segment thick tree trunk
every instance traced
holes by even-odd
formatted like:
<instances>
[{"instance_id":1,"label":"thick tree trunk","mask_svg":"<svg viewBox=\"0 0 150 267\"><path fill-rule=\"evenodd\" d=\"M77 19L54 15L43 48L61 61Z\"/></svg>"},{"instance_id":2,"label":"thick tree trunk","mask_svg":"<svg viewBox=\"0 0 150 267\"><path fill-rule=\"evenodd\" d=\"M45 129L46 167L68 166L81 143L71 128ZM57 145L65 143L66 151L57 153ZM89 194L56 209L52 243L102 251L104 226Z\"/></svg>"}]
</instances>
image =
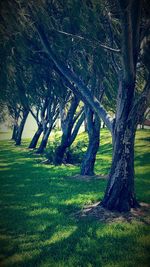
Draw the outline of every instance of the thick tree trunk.
<instances>
[{"instance_id":1,"label":"thick tree trunk","mask_svg":"<svg viewBox=\"0 0 150 267\"><path fill-rule=\"evenodd\" d=\"M113 131L113 155L112 164L107 187L104 198L101 203L101 205L111 210L124 211L128 211L132 208L139 207L135 194L134 189L134 145L136 129L139 121L144 114L148 103L148 95L144 93L149 89L149 81L145 86L145 91L138 100L133 103L135 104L131 106L132 100L132 85L128 88L126 95L124 93L127 89L125 83L120 96L120 105L118 105L118 111L116 116L116 120ZM118 101L119 104L119 98Z\"/></svg>"},{"instance_id":2,"label":"thick tree trunk","mask_svg":"<svg viewBox=\"0 0 150 267\"><path fill-rule=\"evenodd\" d=\"M38 129L34 135L30 143L29 148L32 149L36 148L37 143L43 130L41 124L38 128Z\"/></svg>"},{"instance_id":3,"label":"thick tree trunk","mask_svg":"<svg viewBox=\"0 0 150 267\"><path fill-rule=\"evenodd\" d=\"M39 154L43 153L46 147L50 133L52 129L52 127L47 127L45 131L44 132L42 140L38 149L36 152L38 154Z\"/></svg>"},{"instance_id":4,"label":"thick tree trunk","mask_svg":"<svg viewBox=\"0 0 150 267\"><path fill-rule=\"evenodd\" d=\"M22 135L26 121L29 113L28 111L25 111L23 115L23 118L21 122L19 128L18 126L18 130L16 139L16 143L17 147L19 145L21 145L21 141Z\"/></svg>"},{"instance_id":5,"label":"thick tree trunk","mask_svg":"<svg viewBox=\"0 0 150 267\"><path fill-rule=\"evenodd\" d=\"M121 127L115 132L114 141L114 147L112 164L107 187L104 198L101 203L101 205L110 210L124 211L128 211L132 208L139 206L136 200L134 189L134 147L135 131L135 127L132 127L132 122L130 121L127 126Z\"/></svg>"},{"instance_id":6,"label":"thick tree trunk","mask_svg":"<svg viewBox=\"0 0 150 267\"><path fill-rule=\"evenodd\" d=\"M123 70L119 85L117 104L117 109L115 121L113 125L113 157L111 169L109 179L104 198L102 201L101 205L111 210L124 211L129 211L133 207L137 207L138 205L135 195L134 188L134 144L136 128L136 119L137 113L134 109L135 99L135 95L136 67L140 44L140 29L141 7L142 1L138 0L130 1L120 1L119 2L121 12L122 24L122 70Z\"/></svg>"},{"instance_id":7,"label":"thick tree trunk","mask_svg":"<svg viewBox=\"0 0 150 267\"><path fill-rule=\"evenodd\" d=\"M99 147L100 137L100 122L99 118L95 113L95 118L94 120L93 113L90 109L90 114L88 114L87 119L87 129L89 140L88 147L85 155L82 162L81 167L81 175L94 175L94 166L96 158L96 155Z\"/></svg>"},{"instance_id":8,"label":"thick tree trunk","mask_svg":"<svg viewBox=\"0 0 150 267\"><path fill-rule=\"evenodd\" d=\"M68 137L63 134L61 143L56 149L54 157L54 164L57 165L61 165L63 163L64 155L68 146L68 142L67 141Z\"/></svg>"}]
</instances>

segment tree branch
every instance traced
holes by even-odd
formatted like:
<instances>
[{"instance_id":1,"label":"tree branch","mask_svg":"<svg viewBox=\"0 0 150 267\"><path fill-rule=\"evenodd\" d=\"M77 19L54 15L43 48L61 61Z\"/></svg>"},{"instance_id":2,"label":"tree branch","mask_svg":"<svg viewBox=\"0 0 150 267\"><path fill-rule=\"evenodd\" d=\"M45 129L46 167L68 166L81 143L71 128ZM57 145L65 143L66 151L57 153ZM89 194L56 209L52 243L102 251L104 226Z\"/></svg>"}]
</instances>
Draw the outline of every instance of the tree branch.
<instances>
[{"instance_id":1,"label":"tree branch","mask_svg":"<svg viewBox=\"0 0 150 267\"><path fill-rule=\"evenodd\" d=\"M91 45L94 43L99 46L105 49L106 50L108 50L112 52L119 53L120 53L120 49L116 49L108 46L104 44L103 44L100 42L96 40L91 40L82 36L78 35L74 35L74 34L58 30L54 29L51 31L54 31L64 35L68 36L82 40L86 41L87 42L91 43Z\"/></svg>"},{"instance_id":2,"label":"tree branch","mask_svg":"<svg viewBox=\"0 0 150 267\"><path fill-rule=\"evenodd\" d=\"M93 111L95 111L98 115L105 123L109 130L112 132L112 120L113 120L108 114L104 108L94 96L93 96L88 87L86 87L82 81L78 78L74 72L63 64L53 53L50 47L49 43L45 34L43 30L40 25L35 24L36 29L40 38L42 44L45 51L58 69L67 80L71 83L76 85L78 89L78 91L82 96L83 99L89 104Z\"/></svg>"},{"instance_id":3,"label":"tree branch","mask_svg":"<svg viewBox=\"0 0 150 267\"><path fill-rule=\"evenodd\" d=\"M128 120L132 119L134 122L135 126L137 126L137 124L141 122L143 119L144 114L147 108L150 103L150 77L149 75L148 81L146 83L143 91L139 98L137 99L129 115L129 119Z\"/></svg>"},{"instance_id":4,"label":"tree branch","mask_svg":"<svg viewBox=\"0 0 150 267\"><path fill-rule=\"evenodd\" d=\"M78 122L76 124L71 136L70 140L69 141L70 146L71 145L75 139L77 135L81 125L83 122L85 118L85 114L83 111L79 119L78 118Z\"/></svg>"}]
</instances>

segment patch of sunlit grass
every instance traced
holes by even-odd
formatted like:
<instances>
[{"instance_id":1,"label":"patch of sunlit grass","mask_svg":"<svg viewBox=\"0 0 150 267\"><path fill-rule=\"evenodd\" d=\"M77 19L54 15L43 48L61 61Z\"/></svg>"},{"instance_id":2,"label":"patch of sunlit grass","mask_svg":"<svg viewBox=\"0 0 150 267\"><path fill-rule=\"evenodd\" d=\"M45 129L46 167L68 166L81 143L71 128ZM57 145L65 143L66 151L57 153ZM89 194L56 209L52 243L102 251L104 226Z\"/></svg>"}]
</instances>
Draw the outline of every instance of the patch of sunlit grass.
<instances>
[{"instance_id":1,"label":"patch of sunlit grass","mask_svg":"<svg viewBox=\"0 0 150 267\"><path fill-rule=\"evenodd\" d=\"M30 151L26 148L30 140L24 140L21 147L15 147L13 142L4 141L0 141L0 169L1 175L0 180L1 184L0 191L0 229L1 233L0 238L0 260L4 266L9 266L20 267L24 266L57 267L74 267L78 266L91 267L99 266L106 267L148 267L148 250L150 242L149 237L149 226L141 222L134 221L129 223L118 222L120 221L105 224L90 218L84 218L77 220L74 215L84 207L84 205L91 204L102 199L107 181L103 179L86 181L70 178L81 171L79 166L69 165L63 165L59 167L43 164L44 156L35 155L34 151ZM135 157L136 189L138 200L150 203L149 180L149 144L148 140L149 134L148 130L141 130L137 132L135 148ZM98 174L108 174L111 163L112 150L110 134L105 128L101 134L101 142L95 166L95 172ZM87 144L88 139L86 133L81 133L77 138L74 145L83 140Z\"/></svg>"}]
</instances>

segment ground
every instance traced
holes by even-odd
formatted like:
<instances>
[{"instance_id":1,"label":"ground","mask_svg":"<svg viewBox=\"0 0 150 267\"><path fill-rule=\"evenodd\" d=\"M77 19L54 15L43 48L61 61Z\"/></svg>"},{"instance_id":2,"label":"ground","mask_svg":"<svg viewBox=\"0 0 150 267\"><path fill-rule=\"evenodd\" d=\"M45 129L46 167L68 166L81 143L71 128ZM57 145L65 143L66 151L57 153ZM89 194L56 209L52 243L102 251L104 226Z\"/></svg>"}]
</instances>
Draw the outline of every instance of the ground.
<instances>
[{"instance_id":1,"label":"ground","mask_svg":"<svg viewBox=\"0 0 150 267\"><path fill-rule=\"evenodd\" d=\"M79 175L79 166L67 165L63 165L59 167L43 164L44 158L27 149L29 140L24 140L22 147L15 147L12 141L0 141L0 168L1 172L0 177L0 206L0 266L21 266L25 267L36 266L45 267L49 266L60 267L137 267L148 267L150 239L149 231L148 206L150 202L149 183L150 166L149 168L150 151L149 147L150 134L149 130L138 130L136 138L135 153L136 191L138 200L143 203L142 209L133 212L135 216L124 218L125 214L113 215L105 211L99 210L95 203L99 203L103 196L107 180L107 176L111 162L111 154L112 150L111 145L110 135L106 130L102 130L101 146L97 157L95 169L97 176L87 179L80 179ZM86 134L80 134L77 138L75 146L83 140L86 144L87 138ZM93 205L95 205L95 215L93 212ZM102 215L106 214L102 220Z\"/></svg>"}]
</instances>

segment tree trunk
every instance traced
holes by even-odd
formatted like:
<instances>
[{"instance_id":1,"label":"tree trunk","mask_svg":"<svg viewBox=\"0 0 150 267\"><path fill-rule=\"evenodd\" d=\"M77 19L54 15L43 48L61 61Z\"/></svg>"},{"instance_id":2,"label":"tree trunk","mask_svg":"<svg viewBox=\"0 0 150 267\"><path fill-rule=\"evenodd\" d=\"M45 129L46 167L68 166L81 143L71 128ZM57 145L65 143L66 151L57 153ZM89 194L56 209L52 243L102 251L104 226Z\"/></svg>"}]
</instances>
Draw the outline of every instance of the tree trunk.
<instances>
[{"instance_id":1,"label":"tree trunk","mask_svg":"<svg viewBox=\"0 0 150 267\"><path fill-rule=\"evenodd\" d=\"M87 132L88 131L87 128L87 122L85 118L84 123L84 131Z\"/></svg>"},{"instance_id":2,"label":"tree trunk","mask_svg":"<svg viewBox=\"0 0 150 267\"><path fill-rule=\"evenodd\" d=\"M122 127L115 132L114 137L114 144L113 157L112 164L107 187L104 198L101 203L102 206L110 210L116 210L121 212L124 211L128 211L132 208L139 206L136 200L134 189L134 150L135 130L135 126L133 125L131 120L126 126Z\"/></svg>"},{"instance_id":3,"label":"tree trunk","mask_svg":"<svg viewBox=\"0 0 150 267\"><path fill-rule=\"evenodd\" d=\"M17 136L16 141L16 145L18 145L16 146L21 145L21 141L22 135L26 121L29 113L28 111L25 111L23 115L23 118L21 122L19 127L18 128Z\"/></svg>"},{"instance_id":4,"label":"tree trunk","mask_svg":"<svg viewBox=\"0 0 150 267\"><path fill-rule=\"evenodd\" d=\"M69 68L64 65L63 62L58 59L53 53L49 44L48 40L42 27L37 23L35 23L35 26L40 38L43 47L45 51L49 56L54 63L57 69L64 77L69 83L70 84L69 86L72 91L76 94L78 94L84 103L89 105L91 109L99 115L100 119L102 119L105 123L109 130L112 131L112 119L109 115L104 108L92 93L87 86L83 83L81 79L77 77L77 75ZM71 85L73 84L77 85L75 86Z\"/></svg>"},{"instance_id":5,"label":"tree trunk","mask_svg":"<svg viewBox=\"0 0 150 267\"><path fill-rule=\"evenodd\" d=\"M77 122L72 132L73 124L71 123L67 125L66 124L66 129L62 130L64 131L62 137L61 143L56 149L54 159L54 164L57 165L61 165L63 161L64 155L66 153L66 149L71 146L74 141L83 122L86 114L82 113Z\"/></svg>"},{"instance_id":6,"label":"tree trunk","mask_svg":"<svg viewBox=\"0 0 150 267\"><path fill-rule=\"evenodd\" d=\"M50 133L52 129L52 127L47 127L45 131L44 132L42 140L38 149L36 152L38 154L39 154L43 153L46 147Z\"/></svg>"},{"instance_id":7,"label":"tree trunk","mask_svg":"<svg viewBox=\"0 0 150 267\"><path fill-rule=\"evenodd\" d=\"M123 1L119 0L119 4L121 12L122 24L122 74L120 77L117 104L117 109L115 121L113 125L113 157L111 169L109 179L104 198L101 205L111 210L124 211L128 211L132 208L139 206L136 199L134 189L134 144L136 128L137 126L135 117L138 116L134 110L135 98L136 65L140 46L140 29L141 7L142 1L137 0L131 1Z\"/></svg>"},{"instance_id":8,"label":"tree trunk","mask_svg":"<svg viewBox=\"0 0 150 267\"><path fill-rule=\"evenodd\" d=\"M43 130L41 124L38 128L38 129L34 135L30 143L29 148L32 149L36 148L37 143Z\"/></svg>"},{"instance_id":9,"label":"tree trunk","mask_svg":"<svg viewBox=\"0 0 150 267\"><path fill-rule=\"evenodd\" d=\"M63 161L64 155L66 151L66 150L73 142L77 134L83 120L81 120L82 122L78 124L77 128L74 132L73 137L72 134L72 130L77 118L75 120L75 113L79 103L79 99L75 96L74 96L71 101L69 110L68 110L66 115L65 109L65 105L66 103L64 101L60 102L59 107L60 105L60 112L61 124L62 134L61 143L56 149L54 157L54 164L57 165L61 165ZM80 120L79 118L78 123Z\"/></svg>"},{"instance_id":10,"label":"tree trunk","mask_svg":"<svg viewBox=\"0 0 150 267\"><path fill-rule=\"evenodd\" d=\"M96 155L99 148L100 136L100 122L99 117L95 114L95 120L93 116L94 114L90 109L88 116L87 117L87 129L89 140L88 147L85 155L82 162L81 167L81 175L94 175L94 166L96 158Z\"/></svg>"},{"instance_id":11,"label":"tree trunk","mask_svg":"<svg viewBox=\"0 0 150 267\"><path fill-rule=\"evenodd\" d=\"M61 143L56 149L54 159L54 164L57 165L61 165L63 161L64 155L68 146L68 142L67 141L68 137L63 134Z\"/></svg>"},{"instance_id":12,"label":"tree trunk","mask_svg":"<svg viewBox=\"0 0 150 267\"><path fill-rule=\"evenodd\" d=\"M12 136L11 140L16 140L17 136L17 134L18 126L15 124L14 123L13 129Z\"/></svg>"},{"instance_id":13,"label":"tree trunk","mask_svg":"<svg viewBox=\"0 0 150 267\"><path fill-rule=\"evenodd\" d=\"M77 91L82 95L82 99L86 103L96 112L113 134L113 160L108 184L104 198L102 202L103 206L111 210L128 211L132 207L138 206L135 198L134 189L134 150L135 128L131 126L132 122L129 123L128 116L133 106L134 100L134 94L136 75L136 66L140 48L141 19L142 1L138 0L130 1L123 1L119 0L117 6L120 14L122 24L121 25L122 38L121 55L119 61L122 62L122 66L121 75L127 84L127 86L118 91L118 97L122 101L117 101L117 117L112 121L103 107L92 94L90 91L74 73L71 69L67 68L53 53L50 46L43 29L39 24L35 24L37 30L41 40L43 47L55 65L58 70L69 82L73 83L77 86L70 90Z\"/></svg>"}]
</instances>

